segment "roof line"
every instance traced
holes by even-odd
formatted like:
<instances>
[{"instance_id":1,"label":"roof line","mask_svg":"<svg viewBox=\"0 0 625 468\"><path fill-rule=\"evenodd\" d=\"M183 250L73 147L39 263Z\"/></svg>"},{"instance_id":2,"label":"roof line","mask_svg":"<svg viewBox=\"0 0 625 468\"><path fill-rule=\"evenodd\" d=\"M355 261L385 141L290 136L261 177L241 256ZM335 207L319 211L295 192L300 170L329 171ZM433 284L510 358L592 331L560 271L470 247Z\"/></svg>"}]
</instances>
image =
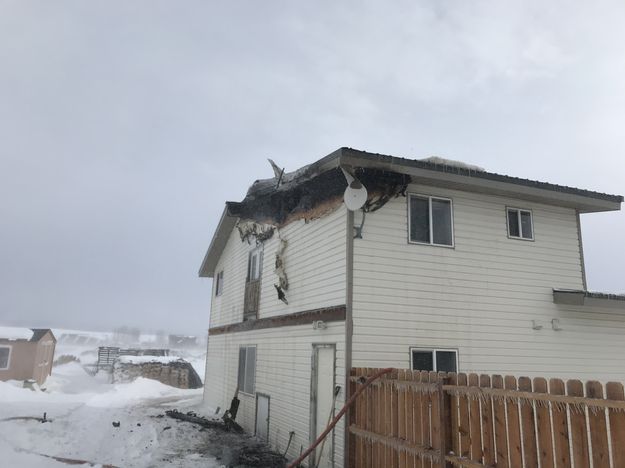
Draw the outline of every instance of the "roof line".
<instances>
[{"instance_id":1,"label":"roof line","mask_svg":"<svg viewBox=\"0 0 625 468\"><path fill-rule=\"evenodd\" d=\"M433 163L429 161L410 159L377 153L373 153L347 147L343 147L340 152L344 155L349 155L357 157L373 158L379 161L395 165L435 171L440 172L484 179L489 180L508 183L563 193L567 193L597 199L604 200L612 202L621 203L625 200L622 195L615 195L539 181L511 176L485 171L480 171L449 165Z\"/></svg>"}]
</instances>

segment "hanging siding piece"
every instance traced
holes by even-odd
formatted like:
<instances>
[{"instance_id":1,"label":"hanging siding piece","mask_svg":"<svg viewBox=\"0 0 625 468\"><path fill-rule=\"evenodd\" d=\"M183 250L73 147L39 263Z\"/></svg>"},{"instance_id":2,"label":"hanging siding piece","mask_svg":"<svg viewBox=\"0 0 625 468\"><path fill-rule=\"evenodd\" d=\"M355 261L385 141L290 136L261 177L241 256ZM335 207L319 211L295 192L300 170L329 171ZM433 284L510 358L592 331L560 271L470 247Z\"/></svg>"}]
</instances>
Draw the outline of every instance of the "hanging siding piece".
<instances>
[{"instance_id":1,"label":"hanging siding piece","mask_svg":"<svg viewBox=\"0 0 625 468\"><path fill-rule=\"evenodd\" d=\"M287 275L285 270L284 253L288 245L286 240L279 236L279 245L276 252L275 259L275 269L274 271L278 278L278 284L274 284L278 295L278 299L288 305L288 301L284 292L288 290L289 286Z\"/></svg>"},{"instance_id":2,"label":"hanging siding piece","mask_svg":"<svg viewBox=\"0 0 625 468\"><path fill-rule=\"evenodd\" d=\"M252 245L252 240L255 244L259 244L269 239L273 236L275 230L275 226L268 224L263 224L252 221L239 221L237 224L237 228L239 232L242 242L247 242Z\"/></svg>"}]
</instances>

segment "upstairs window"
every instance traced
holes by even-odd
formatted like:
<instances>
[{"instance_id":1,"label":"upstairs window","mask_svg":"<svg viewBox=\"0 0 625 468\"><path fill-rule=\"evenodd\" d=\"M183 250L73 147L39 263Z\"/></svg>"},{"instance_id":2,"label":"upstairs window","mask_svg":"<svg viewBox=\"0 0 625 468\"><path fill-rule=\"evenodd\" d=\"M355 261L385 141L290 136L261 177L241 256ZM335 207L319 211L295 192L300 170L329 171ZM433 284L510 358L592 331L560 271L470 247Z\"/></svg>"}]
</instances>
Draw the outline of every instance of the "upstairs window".
<instances>
[{"instance_id":1,"label":"upstairs window","mask_svg":"<svg viewBox=\"0 0 625 468\"><path fill-rule=\"evenodd\" d=\"M238 385L239 391L248 394L253 394L255 390L255 378L256 356L256 346L245 346L239 348Z\"/></svg>"},{"instance_id":2,"label":"upstairs window","mask_svg":"<svg viewBox=\"0 0 625 468\"><path fill-rule=\"evenodd\" d=\"M443 372L457 372L457 350L431 349L425 349L411 348L411 366L412 370Z\"/></svg>"},{"instance_id":3,"label":"upstairs window","mask_svg":"<svg viewBox=\"0 0 625 468\"><path fill-rule=\"evenodd\" d=\"M532 213L530 210L526 210L514 208L507 208L507 213L508 235L511 238L529 240L534 240L533 231L533 226Z\"/></svg>"},{"instance_id":4,"label":"upstairs window","mask_svg":"<svg viewBox=\"0 0 625 468\"><path fill-rule=\"evenodd\" d=\"M247 278L248 282L259 280L261 276L262 268L262 247L258 247L253 250L249 253L248 266L248 274Z\"/></svg>"},{"instance_id":5,"label":"upstairs window","mask_svg":"<svg viewBox=\"0 0 625 468\"><path fill-rule=\"evenodd\" d=\"M420 195L409 195L409 208L408 212L409 236L409 242L414 243L453 247L453 226L452 203L451 199Z\"/></svg>"},{"instance_id":6,"label":"upstairs window","mask_svg":"<svg viewBox=\"0 0 625 468\"><path fill-rule=\"evenodd\" d=\"M215 296L221 296L223 292L223 274L224 274L223 270L216 275L215 280Z\"/></svg>"}]
</instances>

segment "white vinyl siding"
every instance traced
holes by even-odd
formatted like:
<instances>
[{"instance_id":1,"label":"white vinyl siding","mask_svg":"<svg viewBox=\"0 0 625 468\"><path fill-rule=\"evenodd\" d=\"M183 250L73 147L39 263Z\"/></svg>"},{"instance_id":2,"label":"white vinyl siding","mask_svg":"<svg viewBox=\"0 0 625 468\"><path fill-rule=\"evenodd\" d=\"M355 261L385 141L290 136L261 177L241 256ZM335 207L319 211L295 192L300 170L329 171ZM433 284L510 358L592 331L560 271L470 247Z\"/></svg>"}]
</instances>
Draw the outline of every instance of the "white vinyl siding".
<instances>
[{"instance_id":1,"label":"white vinyl siding","mask_svg":"<svg viewBox=\"0 0 625 468\"><path fill-rule=\"evenodd\" d=\"M362 239L354 239L353 367L410 367L410 357L407 351L410 347L458 349L459 371L574 378L625 380L625 370L619 357L625 352L625 315L607 309L566 306L553 304L552 288L583 289L578 235L575 210L502 197L411 184L408 191L453 199L455 249L416 248L406 243L406 197L394 198L381 209L367 215ZM506 208L519 206L532 211L535 242L511 242L507 236ZM551 330L552 318L559 318L562 331ZM540 332L532 329L532 319L544 327Z\"/></svg>"},{"instance_id":2,"label":"white vinyl siding","mask_svg":"<svg viewBox=\"0 0 625 468\"><path fill-rule=\"evenodd\" d=\"M262 278L258 318L261 318L345 304L346 238L346 209L342 206L321 218L308 221L298 220L284 226L263 244ZM236 227L232 232L215 270L227 272L228 285L221 296L213 296L211 306L210 326L214 327L243 321L243 304L246 280L248 276L250 244L243 242ZM274 284L279 284L278 278L275 272L275 256L281 238L287 241L287 246L283 255L285 269L290 287L285 292L288 301L288 305L279 300Z\"/></svg>"},{"instance_id":3,"label":"white vinyl siding","mask_svg":"<svg viewBox=\"0 0 625 468\"><path fill-rule=\"evenodd\" d=\"M290 430L295 433L287 455L288 459L293 460L300 454L300 447L307 448L310 444L310 397L313 344L336 344L336 384L342 386L335 405L335 413L341 410L345 400L345 351L344 342L345 330L343 322L329 322L326 330L314 330L310 324L211 336L209 338L206 370L204 400L212 408L219 407L223 410L229 408L237 386L239 367L239 349L253 343L256 348L256 368L255 391L269 396L271 400L269 431L269 444L282 454L286 450ZM256 401L254 395L239 393L240 404L237 421L248 433L253 434L255 429L255 409ZM344 466L342 457L344 426L344 418L335 428L335 467Z\"/></svg>"}]
</instances>

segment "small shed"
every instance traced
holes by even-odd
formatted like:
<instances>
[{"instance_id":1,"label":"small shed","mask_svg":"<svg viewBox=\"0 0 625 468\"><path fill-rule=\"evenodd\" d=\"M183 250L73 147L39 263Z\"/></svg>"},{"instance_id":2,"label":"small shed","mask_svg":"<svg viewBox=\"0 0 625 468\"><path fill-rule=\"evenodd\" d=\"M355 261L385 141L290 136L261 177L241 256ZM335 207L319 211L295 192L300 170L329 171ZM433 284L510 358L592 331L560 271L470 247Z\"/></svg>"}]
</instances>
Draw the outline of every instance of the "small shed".
<instances>
[{"instance_id":1,"label":"small shed","mask_svg":"<svg viewBox=\"0 0 625 468\"><path fill-rule=\"evenodd\" d=\"M51 373L56 343L56 338L50 329L0 327L0 381L13 380L34 380L41 385Z\"/></svg>"}]
</instances>

